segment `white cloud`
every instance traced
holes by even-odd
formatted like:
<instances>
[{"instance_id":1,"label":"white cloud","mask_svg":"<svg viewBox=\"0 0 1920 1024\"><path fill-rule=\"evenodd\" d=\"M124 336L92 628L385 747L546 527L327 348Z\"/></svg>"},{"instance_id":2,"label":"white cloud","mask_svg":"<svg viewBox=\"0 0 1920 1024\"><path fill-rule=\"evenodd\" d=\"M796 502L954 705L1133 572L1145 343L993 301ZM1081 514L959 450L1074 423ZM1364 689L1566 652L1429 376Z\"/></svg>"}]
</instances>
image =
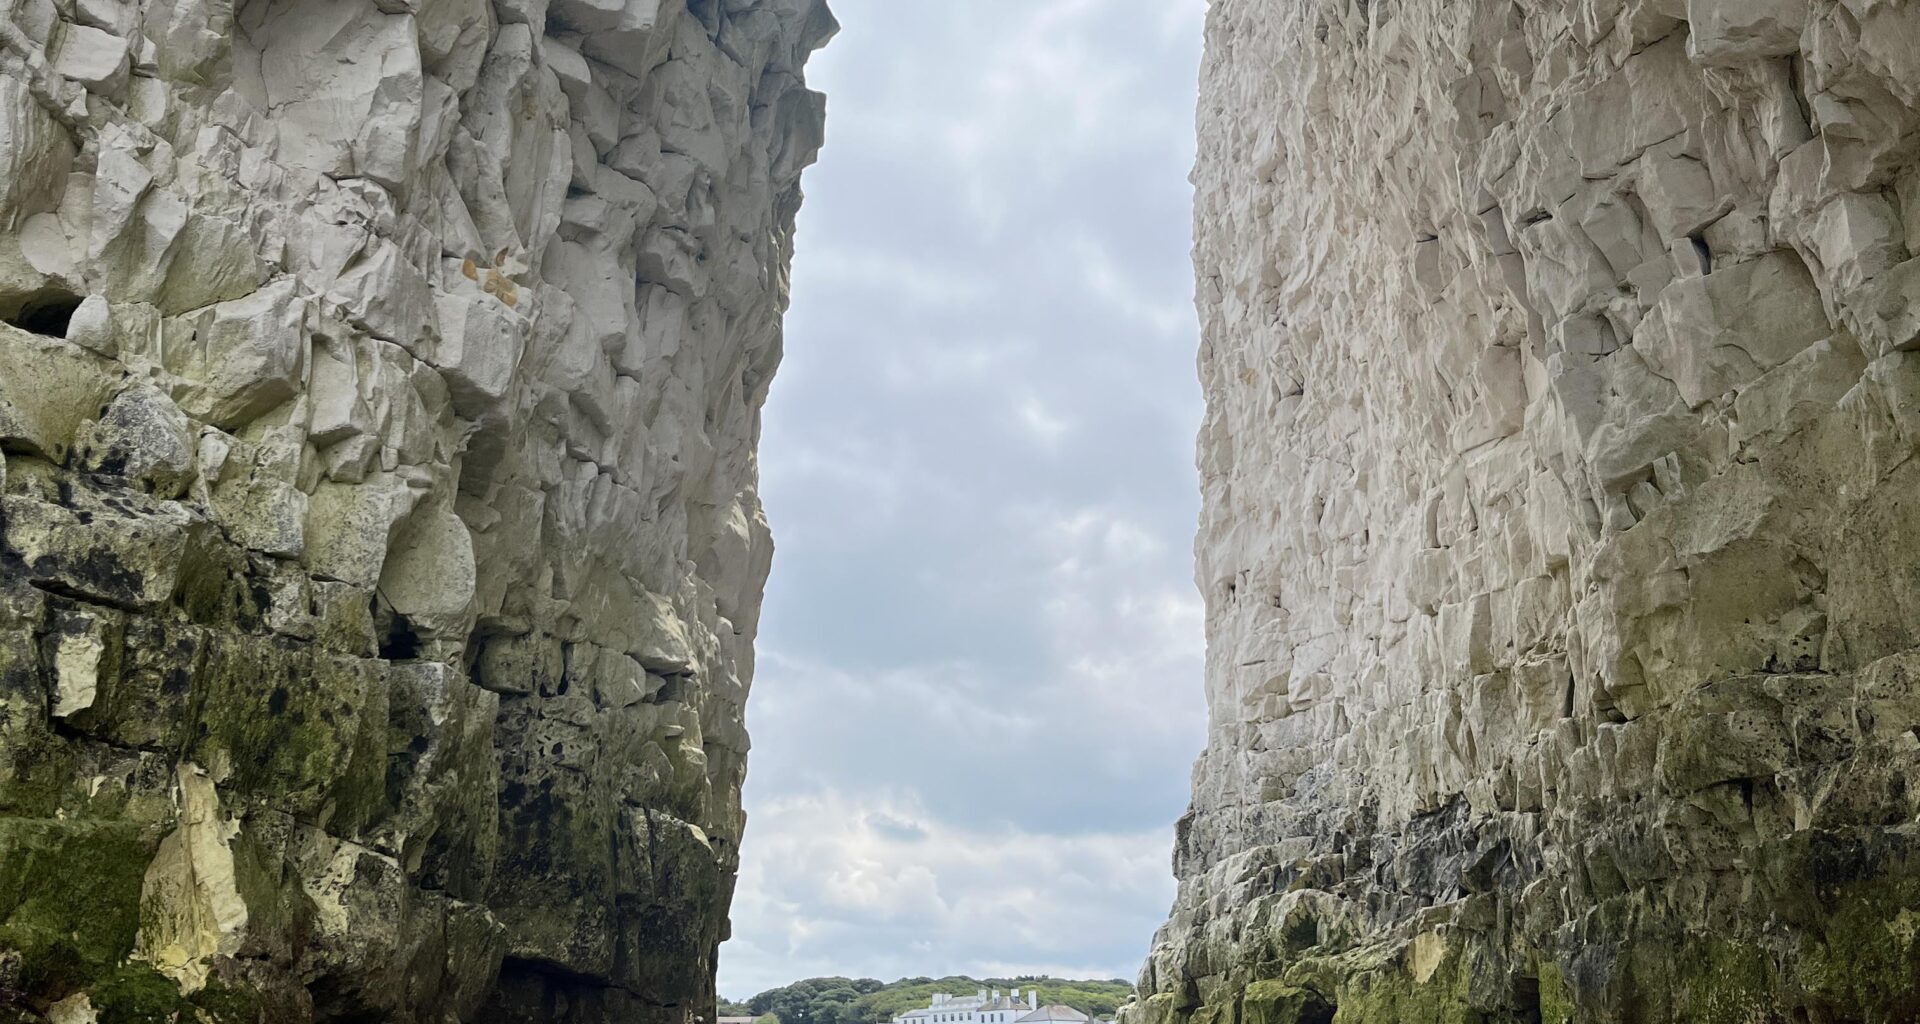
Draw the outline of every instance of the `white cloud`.
<instances>
[{"instance_id":1,"label":"white cloud","mask_svg":"<svg viewBox=\"0 0 1920 1024\"><path fill-rule=\"evenodd\" d=\"M1062 250L1072 253L1079 270L1083 287L1099 302L1111 305L1129 319L1146 325L1160 338L1176 337L1191 330L1196 317L1192 304L1185 292L1180 292L1178 301L1161 300L1147 283L1131 279L1105 246L1086 233L1081 233L1062 243Z\"/></svg>"},{"instance_id":2,"label":"white cloud","mask_svg":"<svg viewBox=\"0 0 1920 1024\"><path fill-rule=\"evenodd\" d=\"M1024 346L1009 339L937 338L925 336L907 336L882 353L881 374L888 387L897 392L951 391L958 385L987 385L1006 376L1010 368L1025 356Z\"/></svg>"},{"instance_id":3,"label":"white cloud","mask_svg":"<svg viewBox=\"0 0 1920 1024\"><path fill-rule=\"evenodd\" d=\"M1165 552L1165 545L1146 527L1109 508L1088 506L1060 512L1043 509L1037 510L1043 519L1042 528L1051 548L1060 555L1055 565L1056 574L1071 577L1108 563L1139 563Z\"/></svg>"},{"instance_id":4,"label":"white cloud","mask_svg":"<svg viewBox=\"0 0 1920 1024\"><path fill-rule=\"evenodd\" d=\"M1203 605L1193 588L1175 572L1185 565L1151 529L1109 508L1090 506L1054 514L1047 532L1050 570L1043 610L1060 664L1048 700L1057 715L1071 715L1094 735L1128 735L1135 751L1150 738L1177 743L1198 732L1205 718L1193 689L1204 668ZM1126 758L1133 752L1123 747L1101 746L1100 756Z\"/></svg>"},{"instance_id":5,"label":"white cloud","mask_svg":"<svg viewBox=\"0 0 1920 1024\"><path fill-rule=\"evenodd\" d=\"M1202 735L1200 602L1185 579L1185 561L1146 525L1108 506L1010 505L993 532L1018 541L987 572L1012 576L954 581L1019 595L1043 642L1028 658L1008 663L983 632L968 659L910 661L872 669L841 667L764 644L748 722L757 738L748 783L750 819L734 938L723 954L725 990L739 995L814 974L935 975L952 972L1031 973L1049 965L1072 974L1129 977L1172 893L1166 857L1186 769ZM1151 804L1141 791L1143 780L1164 787Z\"/></svg>"},{"instance_id":6,"label":"white cloud","mask_svg":"<svg viewBox=\"0 0 1920 1024\"><path fill-rule=\"evenodd\" d=\"M1054 446L1074 427L1073 422L1055 412L1037 395L1027 394L1016 402L1016 417L1020 426L1038 442L1047 446Z\"/></svg>"},{"instance_id":7,"label":"white cloud","mask_svg":"<svg viewBox=\"0 0 1920 1024\"><path fill-rule=\"evenodd\" d=\"M814 975L1052 974L1132 977L1173 892L1166 861L1192 758L1203 742L1201 605L1191 583L1190 542L1198 505L1190 453L1201 407L1193 369L1188 171L1202 0L833 0L845 30L809 72L829 97L829 146L806 182L784 365L767 412L760 466L778 547L748 719L754 740L746 798L749 819L733 938L722 950L722 990L735 996Z\"/></svg>"},{"instance_id":8,"label":"white cloud","mask_svg":"<svg viewBox=\"0 0 1920 1024\"><path fill-rule=\"evenodd\" d=\"M1165 871L1171 838L1163 830L1066 836L958 826L935 817L913 794L885 790L858 796L828 792L763 801L752 824L757 854L744 865L734 906L735 941L723 949L722 990L738 998L806 975L806 970L888 979L921 974L1014 974L1043 970L1068 976L1132 977L1157 915L1171 901L1173 886ZM875 826L879 819L912 823L911 833ZM823 940L832 942L832 956L821 955Z\"/></svg>"},{"instance_id":9,"label":"white cloud","mask_svg":"<svg viewBox=\"0 0 1920 1024\"><path fill-rule=\"evenodd\" d=\"M790 446L778 460L762 462L762 491L769 492L830 489L840 497L839 505L859 511L864 522L843 520L833 525L835 529L865 529L896 520L909 505L914 478L908 470L910 457L896 445L889 445L882 439L844 433L816 436L809 444ZM811 528L804 518L783 526L783 540L788 530L802 532Z\"/></svg>"},{"instance_id":10,"label":"white cloud","mask_svg":"<svg viewBox=\"0 0 1920 1024\"><path fill-rule=\"evenodd\" d=\"M795 288L832 288L854 293L884 293L892 300L909 302L921 310L960 306L982 300L991 291L992 283L964 266L941 265L933 260L902 261L880 254L827 245L809 247L805 260L795 263Z\"/></svg>"}]
</instances>

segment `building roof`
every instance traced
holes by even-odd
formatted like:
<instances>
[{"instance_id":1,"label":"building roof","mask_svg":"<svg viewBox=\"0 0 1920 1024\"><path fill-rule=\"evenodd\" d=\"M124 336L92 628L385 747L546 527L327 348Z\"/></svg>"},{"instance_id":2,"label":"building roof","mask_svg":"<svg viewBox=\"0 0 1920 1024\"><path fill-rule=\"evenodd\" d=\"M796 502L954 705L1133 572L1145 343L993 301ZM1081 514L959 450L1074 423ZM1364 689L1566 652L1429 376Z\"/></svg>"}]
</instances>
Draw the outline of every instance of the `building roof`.
<instances>
[{"instance_id":1,"label":"building roof","mask_svg":"<svg viewBox=\"0 0 1920 1024\"><path fill-rule=\"evenodd\" d=\"M1078 1024L1091 1020L1088 1015L1068 1006L1060 1005L1050 1005L1041 1007L1017 1019L1014 1024L1043 1024L1043 1022L1072 1022Z\"/></svg>"},{"instance_id":2,"label":"building roof","mask_svg":"<svg viewBox=\"0 0 1920 1024\"><path fill-rule=\"evenodd\" d=\"M1065 1015L1050 1017L1033 1015L1042 1011L1029 1012L1030 1006L1026 998L996 991L990 994L983 990L975 996L956 997L945 993L935 993L933 1005L895 1015L896 1021L915 1021L950 1014L969 1014L997 1011L1017 1011L1025 1016L1016 1019L1030 1020L1040 1024L1051 1022L1058 1024L1092 1024L1087 1016L1064 1006L1049 1007Z\"/></svg>"}]
</instances>

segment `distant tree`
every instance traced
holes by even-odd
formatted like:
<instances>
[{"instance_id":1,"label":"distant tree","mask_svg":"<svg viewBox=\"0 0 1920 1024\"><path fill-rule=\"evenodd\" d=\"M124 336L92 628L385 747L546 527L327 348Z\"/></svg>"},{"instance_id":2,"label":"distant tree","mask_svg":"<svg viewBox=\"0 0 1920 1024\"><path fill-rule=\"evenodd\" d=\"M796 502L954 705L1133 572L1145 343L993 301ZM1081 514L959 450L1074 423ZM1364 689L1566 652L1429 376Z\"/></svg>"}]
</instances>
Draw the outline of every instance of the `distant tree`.
<instances>
[{"instance_id":1,"label":"distant tree","mask_svg":"<svg viewBox=\"0 0 1920 1024\"><path fill-rule=\"evenodd\" d=\"M982 988L1013 989L1038 989L1040 1003L1070 1006L1096 1017L1109 1018L1132 994L1132 985L1122 980L1070 980L1028 975L1015 978L976 979L958 976L935 979L924 977L904 978L890 984L869 978L856 979L833 977L808 979L757 994L744 1005L751 1014L777 1017L775 1024L882 1024L905 1012L928 1005L934 992L944 992L964 996Z\"/></svg>"}]
</instances>

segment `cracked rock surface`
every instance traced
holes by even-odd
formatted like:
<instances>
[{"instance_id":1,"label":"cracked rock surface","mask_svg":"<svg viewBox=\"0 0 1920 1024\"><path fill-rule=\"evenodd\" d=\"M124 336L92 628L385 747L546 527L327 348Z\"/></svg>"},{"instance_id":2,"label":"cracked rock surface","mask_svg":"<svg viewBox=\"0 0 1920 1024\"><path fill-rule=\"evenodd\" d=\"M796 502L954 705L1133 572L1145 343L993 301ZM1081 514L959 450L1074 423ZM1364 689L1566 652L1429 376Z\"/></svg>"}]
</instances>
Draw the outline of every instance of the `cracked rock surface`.
<instances>
[{"instance_id":1,"label":"cracked rock surface","mask_svg":"<svg viewBox=\"0 0 1920 1024\"><path fill-rule=\"evenodd\" d=\"M802 64L837 28L821 0L0 0L0 1022L685 1022L708 1015L737 859L747 738L741 718L771 543L756 491L759 411L778 360L799 177L822 143L823 99L804 87Z\"/></svg>"},{"instance_id":2,"label":"cracked rock surface","mask_svg":"<svg viewBox=\"0 0 1920 1024\"><path fill-rule=\"evenodd\" d=\"M1920 1015L1920 321L1920 4L1881 0L1214 0L1200 102L1196 261L1208 413L1199 444L1205 500L1197 564L1208 607L1210 735L1174 852L1180 895L1146 965L1131 1024L1389 1024L1393 1022L1905 1022Z\"/></svg>"}]
</instances>

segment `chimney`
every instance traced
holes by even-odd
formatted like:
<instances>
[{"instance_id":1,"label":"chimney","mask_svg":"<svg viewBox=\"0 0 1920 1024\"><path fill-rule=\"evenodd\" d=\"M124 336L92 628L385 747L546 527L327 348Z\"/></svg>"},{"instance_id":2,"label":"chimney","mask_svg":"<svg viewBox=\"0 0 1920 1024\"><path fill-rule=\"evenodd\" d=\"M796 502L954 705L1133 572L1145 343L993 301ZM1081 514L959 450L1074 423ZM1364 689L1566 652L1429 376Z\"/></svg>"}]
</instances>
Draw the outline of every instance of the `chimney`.
<instances>
[{"instance_id":1,"label":"chimney","mask_svg":"<svg viewBox=\"0 0 1920 1024\"><path fill-rule=\"evenodd\" d=\"M1030 1009L1037 1009L1037 989L1030 989L1028 993L1028 1005Z\"/></svg>"}]
</instances>

